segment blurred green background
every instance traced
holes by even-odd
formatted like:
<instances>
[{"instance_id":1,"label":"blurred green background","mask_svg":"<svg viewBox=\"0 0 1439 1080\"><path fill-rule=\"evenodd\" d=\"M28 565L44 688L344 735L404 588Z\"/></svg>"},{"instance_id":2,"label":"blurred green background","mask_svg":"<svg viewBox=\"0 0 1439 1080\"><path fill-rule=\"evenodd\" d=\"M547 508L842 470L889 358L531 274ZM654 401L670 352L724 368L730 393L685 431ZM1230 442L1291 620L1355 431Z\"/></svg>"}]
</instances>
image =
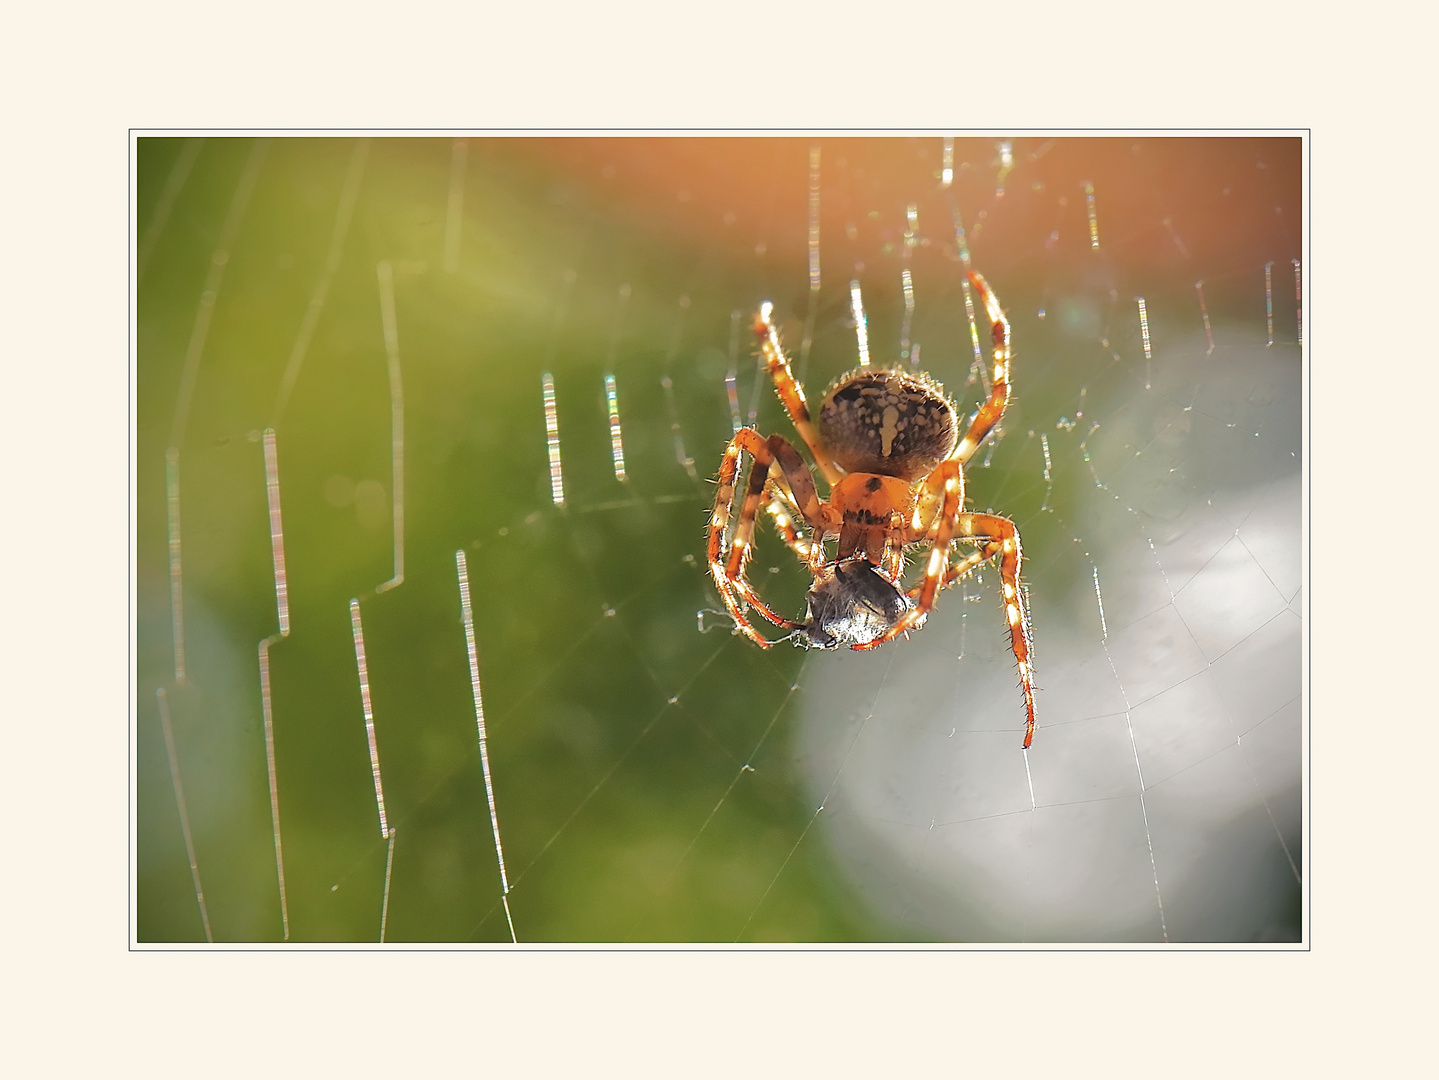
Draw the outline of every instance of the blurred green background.
<instances>
[{"instance_id":1,"label":"blurred green background","mask_svg":"<svg viewBox=\"0 0 1439 1080\"><path fill-rule=\"evenodd\" d=\"M1264 342L1264 263L1273 261L1276 338L1294 344L1293 267L1302 245L1299 139L953 139L953 183L944 183L945 140L929 138L138 138L134 199L137 300L137 687L134 929L139 942L204 941L155 690L164 689L209 925L216 942L278 941L282 934L256 649L278 627L261 431L275 430L292 632L269 649L277 786L291 942L375 942L379 937L388 848L379 828L348 607L359 598L388 821L396 828L384 938L392 942L509 941L478 749L454 557L466 551L497 810L519 941L894 941L927 936L870 903L818 837L793 720L807 693L805 654L789 646L763 651L726 633L702 560L711 478L733 427L725 377L733 373L740 414L764 431L791 432L743 329L757 302L769 298L812 399L855 358L848 282L862 282L875 362L896 361L906 312L900 269L911 268L920 361L969 407L978 401L953 215L1015 325L1015 400L993 452L971 470L971 501L1015 518L1024 534L1033 594L1076 608L1094 595L1067 531L1092 483L1076 448L1092 418L1114 417L1149 378L1133 296L1145 295L1154 350L1201 332L1194 282L1201 278L1211 320ZM376 594L394 570L391 392L381 302L381 273L391 275L403 403L403 584ZM766 533L753 576L780 610L802 612L806 576ZM177 683L165 462L175 449L185 680ZM565 504L552 502L540 380L554 373ZM821 289L811 308L807 250L812 149L819 148ZM616 381L627 478L614 475L605 375ZM1073 451L1047 480L1037 432Z\"/></svg>"}]
</instances>

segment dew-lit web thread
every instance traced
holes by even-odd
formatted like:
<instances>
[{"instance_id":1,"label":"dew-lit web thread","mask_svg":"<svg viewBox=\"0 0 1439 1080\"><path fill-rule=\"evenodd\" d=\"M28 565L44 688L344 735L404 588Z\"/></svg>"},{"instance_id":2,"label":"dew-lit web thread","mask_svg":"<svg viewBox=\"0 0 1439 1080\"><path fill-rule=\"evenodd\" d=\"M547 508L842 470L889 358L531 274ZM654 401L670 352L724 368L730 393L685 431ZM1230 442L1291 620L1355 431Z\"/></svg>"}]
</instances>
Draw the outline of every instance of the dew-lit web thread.
<instances>
[{"instance_id":1,"label":"dew-lit web thread","mask_svg":"<svg viewBox=\"0 0 1439 1080\"><path fill-rule=\"evenodd\" d=\"M971 286L968 280L968 272L971 266L971 259L964 227L958 207L951 203L951 213L956 243L961 265L961 284L973 353L973 357L966 385L979 381L982 385L986 399L992 392L990 374L983 358Z\"/></svg>"},{"instance_id":2,"label":"dew-lit web thread","mask_svg":"<svg viewBox=\"0 0 1439 1080\"><path fill-rule=\"evenodd\" d=\"M618 406L617 391L615 375L607 373L604 377L606 400L607 404L613 468L616 479L621 482L625 482L627 478Z\"/></svg>"},{"instance_id":3,"label":"dew-lit web thread","mask_svg":"<svg viewBox=\"0 0 1439 1080\"><path fill-rule=\"evenodd\" d=\"M1296 310L1296 322L1297 342L1302 345L1303 341L1302 287L1301 262L1297 257L1291 260L1294 269Z\"/></svg>"},{"instance_id":4,"label":"dew-lit web thread","mask_svg":"<svg viewBox=\"0 0 1439 1080\"><path fill-rule=\"evenodd\" d=\"M775 710L760 737L737 772L729 785L709 813L677 862L671 874L671 879L677 873L721 807L727 800L745 773L756 771L752 763L780 717L788 707L792 698L799 688L799 683L792 683L783 700Z\"/></svg>"},{"instance_id":5,"label":"dew-lit web thread","mask_svg":"<svg viewBox=\"0 0 1439 1080\"><path fill-rule=\"evenodd\" d=\"M1145 299L1141 296L1135 297L1138 308L1143 348L1146 362L1145 389L1149 391L1152 387L1152 348Z\"/></svg>"},{"instance_id":6,"label":"dew-lit web thread","mask_svg":"<svg viewBox=\"0 0 1439 1080\"><path fill-rule=\"evenodd\" d=\"M812 294L821 289L820 239L820 172L821 150L817 144L809 148L809 181L807 246L808 256L809 288Z\"/></svg>"},{"instance_id":7,"label":"dew-lit web thread","mask_svg":"<svg viewBox=\"0 0 1439 1080\"><path fill-rule=\"evenodd\" d=\"M942 140L941 186L946 189L952 184L954 176L954 140L952 136L944 136Z\"/></svg>"},{"instance_id":8,"label":"dew-lit web thread","mask_svg":"<svg viewBox=\"0 0 1439 1080\"><path fill-rule=\"evenodd\" d=\"M487 736L483 709L477 650L465 555L463 550L457 550L455 556L473 699L476 720L479 754L502 888L501 897L513 942L517 940L508 901L509 884L504 861L493 786L487 750Z\"/></svg>"},{"instance_id":9,"label":"dew-lit web thread","mask_svg":"<svg viewBox=\"0 0 1439 1080\"><path fill-rule=\"evenodd\" d=\"M901 286L904 298L905 310L902 323L900 347L901 363L908 362L912 367L916 365L917 348L912 355L910 336L914 311L914 294L912 274L909 268L905 267L901 272Z\"/></svg>"},{"instance_id":10,"label":"dew-lit web thread","mask_svg":"<svg viewBox=\"0 0 1439 1080\"><path fill-rule=\"evenodd\" d=\"M463 195L467 161L468 139L460 137L452 140L452 146L445 229L444 266L446 271L452 273L458 271L463 219Z\"/></svg>"},{"instance_id":11,"label":"dew-lit web thread","mask_svg":"<svg viewBox=\"0 0 1439 1080\"><path fill-rule=\"evenodd\" d=\"M296 382L326 300L329 289L339 265L356 204L369 146L369 139L358 139L355 145L341 192L324 265L308 305L282 377L274 406L271 427L278 427Z\"/></svg>"},{"instance_id":12,"label":"dew-lit web thread","mask_svg":"<svg viewBox=\"0 0 1439 1080\"><path fill-rule=\"evenodd\" d=\"M392 860L396 830L389 826L385 808L382 780L372 706L359 600L352 597L349 609L368 749L370 757L378 818L381 836L388 844L379 941L384 942L387 919Z\"/></svg>"},{"instance_id":13,"label":"dew-lit web thread","mask_svg":"<svg viewBox=\"0 0 1439 1080\"><path fill-rule=\"evenodd\" d=\"M1273 260L1265 263L1264 269L1265 281L1265 295L1267 334L1267 340L1266 347L1272 347L1274 342L1273 304L1272 285L1272 274Z\"/></svg>"},{"instance_id":14,"label":"dew-lit web thread","mask_svg":"<svg viewBox=\"0 0 1439 1080\"><path fill-rule=\"evenodd\" d=\"M918 245L917 230L917 205L911 201L906 208L906 227L903 238L901 281L901 287L904 300L904 314L902 320L900 339L900 363L912 363L910 335L912 330L915 303L911 262L914 249Z\"/></svg>"},{"instance_id":15,"label":"dew-lit web thread","mask_svg":"<svg viewBox=\"0 0 1439 1080\"><path fill-rule=\"evenodd\" d=\"M1203 280L1195 282L1196 290L1208 344L1207 354L1212 354L1215 348L1211 324L1203 292Z\"/></svg>"},{"instance_id":16,"label":"dew-lit web thread","mask_svg":"<svg viewBox=\"0 0 1439 1080\"><path fill-rule=\"evenodd\" d=\"M1049 505L1049 500L1052 494L1053 484L1051 471L1052 467L1051 456L1047 433L1041 433L1041 445L1044 461L1044 471L1043 476L1046 486L1044 498L1039 512L1049 512L1053 510Z\"/></svg>"},{"instance_id":17,"label":"dew-lit web thread","mask_svg":"<svg viewBox=\"0 0 1439 1080\"><path fill-rule=\"evenodd\" d=\"M737 371L739 340L739 329L741 318L741 312L735 309L731 314L729 345L729 367L726 377L725 385L731 414L733 433L738 433L743 425L739 407L737 385Z\"/></svg>"},{"instance_id":18,"label":"dew-lit web thread","mask_svg":"<svg viewBox=\"0 0 1439 1080\"><path fill-rule=\"evenodd\" d=\"M679 312L664 363L664 374L660 382L664 392L677 463L684 469L692 481L698 482L698 476L693 458L686 452L672 380L670 374L679 351L686 316L691 302L686 294L679 298Z\"/></svg>"},{"instance_id":19,"label":"dew-lit web thread","mask_svg":"<svg viewBox=\"0 0 1439 1080\"><path fill-rule=\"evenodd\" d=\"M1086 207L1091 249L1096 250L1100 247L1093 183L1085 182L1084 187L1086 199Z\"/></svg>"},{"instance_id":20,"label":"dew-lit web thread","mask_svg":"<svg viewBox=\"0 0 1439 1080\"><path fill-rule=\"evenodd\" d=\"M1101 624L1102 640L1107 642L1107 623L1104 612L1099 576L1097 566L1091 562L1093 574L1093 580L1098 612Z\"/></svg>"},{"instance_id":21,"label":"dew-lit web thread","mask_svg":"<svg viewBox=\"0 0 1439 1080\"><path fill-rule=\"evenodd\" d=\"M1014 165L1013 154L1013 146L1011 140L1002 140L999 144L999 151L1000 167L996 176L996 197L1002 197L1005 191L1004 183L1008 175L1013 169Z\"/></svg>"},{"instance_id":22,"label":"dew-lit web thread","mask_svg":"<svg viewBox=\"0 0 1439 1080\"><path fill-rule=\"evenodd\" d=\"M391 403L393 557L393 576L375 588L375 593L382 593L402 583L404 579L404 409L393 282L393 270L389 260L377 263L377 268Z\"/></svg>"},{"instance_id":23,"label":"dew-lit web thread","mask_svg":"<svg viewBox=\"0 0 1439 1080\"><path fill-rule=\"evenodd\" d=\"M766 362L762 351L755 349L755 369L747 414L747 426L757 429L758 412L765 387L773 385L766 368Z\"/></svg>"},{"instance_id":24,"label":"dew-lit web thread","mask_svg":"<svg viewBox=\"0 0 1439 1080\"><path fill-rule=\"evenodd\" d=\"M164 229L174 205L205 142L204 138L191 138L186 140L169 174L151 215L151 219L139 241L136 256L136 282L142 280L155 245Z\"/></svg>"},{"instance_id":25,"label":"dew-lit web thread","mask_svg":"<svg viewBox=\"0 0 1439 1080\"><path fill-rule=\"evenodd\" d=\"M178 758L170 720L166 690L162 687L156 690L162 728L168 759L171 779L193 884L207 942L214 942L200 878L183 787L181 782Z\"/></svg>"},{"instance_id":26,"label":"dew-lit web thread","mask_svg":"<svg viewBox=\"0 0 1439 1080\"><path fill-rule=\"evenodd\" d=\"M1072 541L1080 546L1084 557L1091 565L1097 613L1099 617L1101 633L1100 644L1120 695L1124 702L1126 727L1132 751L1139 787L1138 796L1155 893L1162 940L1168 942L1167 927L1151 832L1148 820L1145 799L1146 790L1138 748L1134 733L1131 712L1132 706L1122 680L1119 675L1109 648L1107 622L1105 617L1098 569L1084 543L1079 537L1075 536ZM1097 487L1104 488L1091 464L1090 470L1095 479ZM1087 449L1084 453L1084 460L1089 463ZM1174 592L1170 588L1171 604ZM1161 576L1165 572L1160 564Z\"/></svg>"},{"instance_id":27,"label":"dew-lit web thread","mask_svg":"<svg viewBox=\"0 0 1439 1080\"><path fill-rule=\"evenodd\" d=\"M359 599L351 598L349 605L349 611L362 706L381 838L388 838L390 832L385 807L382 780L370 690Z\"/></svg>"},{"instance_id":28,"label":"dew-lit web thread","mask_svg":"<svg viewBox=\"0 0 1439 1080\"><path fill-rule=\"evenodd\" d=\"M276 866L282 918L283 940L289 940L289 928L279 814L269 663L269 651L272 644L289 635L290 629L284 555L275 431L268 428L263 432L263 448L265 461L270 531L277 609L278 632L260 641L258 648L261 683L263 720Z\"/></svg>"},{"instance_id":29,"label":"dew-lit web thread","mask_svg":"<svg viewBox=\"0 0 1439 1080\"><path fill-rule=\"evenodd\" d=\"M1126 727L1132 750L1139 784L1139 801L1155 892L1162 937L1164 942L1168 943L1167 927L1150 826L1148 821L1145 794L1146 789L1131 715L1132 707L1128 694L1114 664L1106 638L1100 641L1117 687L1124 702ZM1096 570L1096 596L1099 600L1098 578ZM1101 620L1102 616L1102 601L1100 601Z\"/></svg>"},{"instance_id":30,"label":"dew-lit web thread","mask_svg":"<svg viewBox=\"0 0 1439 1080\"><path fill-rule=\"evenodd\" d=\"M632 290L628 283L622 283L618 289L618 299L611 328L605 361L605 371L613 372L623 332L624 320ZM607 401L610 405L611 423L610 428L613 447L618 427L617 405L609 396L609 376L607 376ZM617 479L624 479L617 467Z\"/></svg>"},{"instance_id":31,"label":"dew-lit web thread","mask_svg":"<svg viewBox=\"0 0 1439 1080\"><path fill-rule=\"evenodd\" d=\"M867 321L864 309L860 284L857 280L851 280L850 287L851 312L855 327L859 365L863 367L870 365L870 359L867 326Z\"/></svg>"},{"instance_id":32,"label":"dew-lit web thread","mask_svg":"<svg viewBox=\"0 0 1439 1080\"><path fill-rule=\"evenodd\" d=\"M277 607L278 629L279 637L288 636L290 629L279 485L276 437L274 429L266 428L262 437L266 472L267 500Z\"/></svg>"},{"instance_id":33,"label":"dew-lit web thread","mask_svg":"<svg viewBox=\"0 0 1439 1080\"><path fill-rule=\"evenodd\" d=\"M551 372L543 372L542 377L542 388L552 500L555 506L564 506L564 494L561 455L554 380Z\"/></svg>"},{"instance_id":34,"label":"dew-lit web thread","mask_svg":"<svg viewBox=\"0 0 1439 1080\"><path fill-rule=\"evenodd\" d=\"M807 244L809 263L809 285L804 326L796 371L797 378L802 384L807 375L808 362L812 346L818 307L818 296L821 288L820 235L820 171L821 153L819 144L813 144L809 152L809 191Z\"/></svg>"},{"instance_id":35,"label":"dew-lit web thread","mask_svg":"<svg viewBox=\"0 0 1439 1080\"><path fill-rule=\"evenodd\" d=\"M186 678L184 636L182 571L179 499L178 450L171 446L166 452L167 530L171 611L174 679L177 685L184 685Z\"/></svg>"}]
</instances>

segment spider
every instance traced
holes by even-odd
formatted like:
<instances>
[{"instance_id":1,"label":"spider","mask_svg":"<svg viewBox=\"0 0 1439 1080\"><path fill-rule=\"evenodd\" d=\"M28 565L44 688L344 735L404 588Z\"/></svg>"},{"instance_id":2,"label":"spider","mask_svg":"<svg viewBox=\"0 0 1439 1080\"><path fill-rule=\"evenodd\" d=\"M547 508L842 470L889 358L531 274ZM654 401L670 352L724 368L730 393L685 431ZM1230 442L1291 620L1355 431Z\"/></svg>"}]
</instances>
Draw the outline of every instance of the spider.
<instances>
[{"instance_id":1,"label":"spider","mask_svg":"<svg viewBox=\"0 0 1439 1080\"><path fill-rule=\"evenodd\" d=\"M940 591L998 555L1006 616L1027 714L1024 748L1030 747L1035 725L1034 689L1027 601L1020 584L1021 544L1015 523L1000 515L964 512L964 466L1001 418L1010 399L1010 327L995 296L981 275L971 271L967 277L981 298L990 323L994 361L992 394L960 438L957 408L939 383L923 373L863 366L844 374L826 390L813 421L802 387L793 375L766 301L757 312L754 329L778 395L829 488L829 501L820 500L811 471L791 442L777 433L766 438L750 427L737 431L722 457L707 546L708 566L737 631L766 649L775 642L758 633L745 613L752 608L803 647L872 649L923 625ZM759 508L763 496L778 533L806 566L813 579L803 623L779 616L757 595L745 574ZM927 543L930 554L921 580L906 591L902 581L906 552ZM724 555L742 454L753 458L743 505ZM951 542L975 544L975 550L951 564ZM826 560L825 541L837 538L835 559ZM813 530L808 542L799 534L797 517Z\"/></svg>"}]
</instances>

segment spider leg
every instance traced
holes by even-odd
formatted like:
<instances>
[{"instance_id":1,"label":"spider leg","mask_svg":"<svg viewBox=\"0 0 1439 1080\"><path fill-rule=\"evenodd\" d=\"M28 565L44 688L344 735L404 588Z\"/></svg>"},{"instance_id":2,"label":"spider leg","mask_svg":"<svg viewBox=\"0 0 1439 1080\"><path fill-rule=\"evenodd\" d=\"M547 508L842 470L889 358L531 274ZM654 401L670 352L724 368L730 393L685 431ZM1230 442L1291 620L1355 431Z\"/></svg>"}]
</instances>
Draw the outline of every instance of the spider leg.
<instances>
[{"instance_id":1,"label":"spider leg","mask_svg":"<svg viewBox=\"0 0 1439 1080\"><path fill-rule=\"evenodd\" d=\"M777 393L797 431L807 446L831 488L842 478L842 474L822 445L809 413L803 388L793 375L788 357L783 350L778 333L771 319L772 307L769 302L764 302L756 315L754 329L760 345L760 349L776 388Z\"/></svg>"},{"instance_id":2,"label":"spider leg","mask_svg":"<svg viewBox=\"0 0 1439 1080\"><path fill-rule=\"evenodd\" d=\"M772 467L777 467L790 489L789 501L822 535L823 521L821 505L808 470L794 448L778 434L764 440L753 429L743 428L734 436L722 460L715 506L711 518L707 554L711 575L739 631L765 648L772 643L758 634L745 616L743 605L747 604L775 625L792 630L804 625L781 617L759 598L743 573L752 546L754 525ZM725 534L734 503L737 475L741 456L746 451L753 459L746 495L730 545L729 555L722 564Z\"/></svg>"},{"instance_id":3,"label":"spider leg","mask_svg":"<svg viewBox=\"0 0 1439 1080\"><path fill-rule=\"evenodd\" d=\"M987 559L999 554L1001 580L1012 650L1016 659L1026 710L1026 731L1023 747L1030 747L1035 725L1035 712L1030 627L1026 601L1020 583L1022 551L1017 527L1008 519L993 514L959 513L961 484L958 479L959 464L952 459L943 463L945 502L936 529L928 565L922 582L908 593L916 600L915 607L891 629L873 641L853 648L872 649L920 624L932 608L938 591L963 576ZM950 569L948 547L953 537L977 543L981 546Z\"/></svg>"},{"instance_id":4,"label":"spider leg","mask_svg":"<svg viewBox=\"0 0 1439 1080\"><path fill-rule=\"evenodd\" d=\"M954 567L954 571L966 572L997 553L1000 557L1001 583L1012 648L1020 676L1027 717L1024 747L1030 747L1035 725L1035 715L1031 628L1026 598L1020 583L1022 552L1018 530L1012 521L999 515L971 513L959 515L954 531L959 538L981 543L981 547ZM953 580L947 574L945 584Z\"/></svg>"},{"instance_id":5,"label":"spider leg","mask_svg":"<svg viewBox=\"0 0 1439 1080\"><path fill-rule=\"evenodd\" d=\"M970 271L968 277L981 298L990 321L994 363L992 391L988 401L980 408L965 435L958 443L950 458L964 466L1001 419L1010 400L1010 326L996 297L980 273ZM919 509L915 523L922 519L928 520L927 538L934 539L941 516L937 511L943 499L943 477L937 468L926 480L924 488L918 500Z\"/></svg>"},{"instance_id":6,"label":"spider leg","mask_svg":"<svg viewBox=\"0 0 1439 1080\"><path fill-rule=\"evenodd\" d=\"M981 542L982 546L973 551L958 562L949 565L939 585L940 590L947 588L967 576L980 565L1001 552L1001 545L999 541L990 540ZM915 586L907 592L911 598L919 596L923 584Z\"/></svg>"},{"instance_id":7,"label":"spider leg","mask_svg":"<svg viewBox=\"0 0 1439 1080\"><path fill-rule=\"evenodd\" d=\"M765 510L770 516L776 532L802 562L813 572L817 571L824 563L823 531L812 534L812 539L807 540L796 526L796 521L804 519L804 515L786 486L771 475L764 489L764 495L769 500L765 505Z\"/></svg>"},{"instance_id":8,"label":"spider leg","mask_svg":"<svg viewBox=\"0 0 1439 1080\"><path fill-rule=\"evenodd\" d=\"M951 456L962 464L967 462L1003 415L1010 398L1010 327L997 299L982 276L971 270L967 277L980 295L990 322L994 364L992 393L988 401L980 408L968 431L957 445Z\"/></svg>"}]
</instances>

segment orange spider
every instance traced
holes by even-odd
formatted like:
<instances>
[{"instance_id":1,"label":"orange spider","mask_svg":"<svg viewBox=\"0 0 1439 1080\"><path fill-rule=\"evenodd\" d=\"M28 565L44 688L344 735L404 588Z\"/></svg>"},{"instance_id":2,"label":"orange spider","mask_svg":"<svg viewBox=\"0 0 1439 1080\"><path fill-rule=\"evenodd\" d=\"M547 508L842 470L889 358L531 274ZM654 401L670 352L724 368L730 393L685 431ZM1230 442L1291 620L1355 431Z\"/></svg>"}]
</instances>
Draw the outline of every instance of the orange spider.
<instances>
[{"instance_id":1,"label":"orange spider","mask_svg":"<svg viewBox=\"0 0 1439 1080\"><path fill-rule=\"evenodd\" d=\"M1003 415L1010 396L1009 324L982 275L968 273L991 323L994 365L992 394L960 439L957 408L937 382L922 373L862 366L840 377L823 395L816 425L771 321L772 304L762 304L753 326L780 399L828 485L830 500L820 500L809 468L791 443L777 433L766 439L750 427L737 431L722 460L708 540L708 567L738 631L765 648L775 643L759 634L745 615L747 606L791 633L785 636L808 647L871 649L923 625L939 591L998 555L1006 615L1027 713L1024 747L1030 747L1036 720L1027 603L1020 584L1021 548L1017 527L1004 516L964 512L964 466ZM779 616L759 598L744 574L762 495L779 534L805 563L813 578L803 623ZM906 550L924 543L931 549L921 582L906 591L901 585ZM725 556L725 538L734 503L741 454L753 457L745 499ZM950 546L956 539L978 547L951 566ZM836 558L825 560L825 540L837 536ZM793 523L800 516L813 530L807 542Z\"/></svg>"}]
</instances>

